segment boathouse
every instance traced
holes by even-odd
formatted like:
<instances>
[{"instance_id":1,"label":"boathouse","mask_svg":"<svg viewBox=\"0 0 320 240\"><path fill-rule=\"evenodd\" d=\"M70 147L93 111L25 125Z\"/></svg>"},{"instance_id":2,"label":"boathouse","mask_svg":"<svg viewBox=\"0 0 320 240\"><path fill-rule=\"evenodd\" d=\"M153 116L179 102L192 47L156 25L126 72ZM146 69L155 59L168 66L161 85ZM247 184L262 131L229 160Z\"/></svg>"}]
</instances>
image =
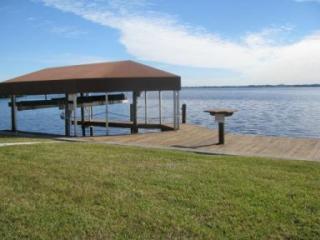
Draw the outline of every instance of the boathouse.
<instances>
[{"instance_id":1,"label":"boathouse","mask_svg":"<svg viewBox=\"0 0 320 240\"><path fill-rule=\"evenodd\" d=\"M79 124L82 129L82 135L86 136L86 128L92 129L93 126L106 127L108 133L109 127L126 128L131 129L131 133L137 133L139 129L149 129L172 130L179 129L179 92L181 88L181 83L180 76L132 61L121 61L117 62L110 62L48 68L17 77L0 83L0 95L10 96L11 100L9 104L11 108L11 131L18 131L17 118L17 112L21 111L57 107L64 111L65 133L66 136L71 136L71 126L74 126L74 133L76 136L76 129ZM132 97L130 108L130 118L126 121L120 121L114 122L109 120L108 107L111 104L127 102L127 96ZM172 113L173 121L172 125L166 125L161 120L161 91L172 91ZM159 119L158 123L149 123L147 117L147 93L156 91L159 95ZM104 119L97 120L92 118L92 106L105 105L105 114ZM138 97L144 96L145 118L144 122L138 121L137 110ZM17 96L39 95L48 96L54 96L56 94L63 94L62 97L45 98L41 100L21 100L17 101ZM91 112L88 116L85 115L87 107ZM80 109L80 118L78 118L77 109Z\"/></svg>"}]
</instances>

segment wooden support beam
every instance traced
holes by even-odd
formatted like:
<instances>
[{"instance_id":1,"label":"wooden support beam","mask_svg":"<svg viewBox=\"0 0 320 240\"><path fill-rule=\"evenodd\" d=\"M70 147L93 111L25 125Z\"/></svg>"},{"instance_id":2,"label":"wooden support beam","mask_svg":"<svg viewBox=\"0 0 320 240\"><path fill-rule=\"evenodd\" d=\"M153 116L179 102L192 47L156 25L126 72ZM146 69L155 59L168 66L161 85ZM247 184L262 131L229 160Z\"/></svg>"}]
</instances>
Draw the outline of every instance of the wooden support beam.
<instances>
[{"instance_id":1,"label":"wooden support beam","mask_svg":"<svg viewBox=\"0 0 320 240\"><path fill-rule=\"evenodd\" d=\"M16 97L17 96L13 95L11 97L11 130L14 132L18 131L17 130L17 121L16 114L17 110L16 105Z\"/></svg>"}]
</instances>

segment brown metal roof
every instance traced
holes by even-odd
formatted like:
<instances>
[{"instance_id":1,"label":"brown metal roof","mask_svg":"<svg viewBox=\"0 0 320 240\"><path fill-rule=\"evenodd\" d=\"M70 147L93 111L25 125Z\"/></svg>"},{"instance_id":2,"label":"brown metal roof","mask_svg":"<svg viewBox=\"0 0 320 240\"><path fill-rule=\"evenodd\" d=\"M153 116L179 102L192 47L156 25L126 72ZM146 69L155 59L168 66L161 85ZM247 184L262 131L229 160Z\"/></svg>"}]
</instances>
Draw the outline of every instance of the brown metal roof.
<instances>
[{"instance_id":1,"label":"brown metal roof","mask_svg":"<svg viewBox=\"0 0 320 240\"><path fill-rule=\"evenodd\" d=\"M48 68L17 77L0 83L0 95L17 95L61 93L100 92L125 91L141 91L146 90L150 91L165 90L181 90L181 85L180 76L175 75L146 65L131 61L120 61L118 62L111 62L90 64L69 66L52 68Z\"/></svg>"}]
</instances>

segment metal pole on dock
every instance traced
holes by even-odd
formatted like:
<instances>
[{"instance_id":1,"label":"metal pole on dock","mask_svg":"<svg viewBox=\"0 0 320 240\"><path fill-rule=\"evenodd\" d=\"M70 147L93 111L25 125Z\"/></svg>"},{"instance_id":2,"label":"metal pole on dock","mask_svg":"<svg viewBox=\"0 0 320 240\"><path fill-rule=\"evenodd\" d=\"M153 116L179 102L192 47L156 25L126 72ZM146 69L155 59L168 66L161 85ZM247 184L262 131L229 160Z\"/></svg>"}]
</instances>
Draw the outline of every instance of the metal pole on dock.
<instances>
[{"instance_id":1,"label":"metal pole on dock","mask_svg":"<svg viewBox=\"0 0 320 240\"><path fill-rule=\"evenodd\" d=\"M17 118L16 114L17 110L16 105L16 97L17 96L13 95L11 97L11 131L16 132L17 130Z\"/></svg>"}]
</instances>

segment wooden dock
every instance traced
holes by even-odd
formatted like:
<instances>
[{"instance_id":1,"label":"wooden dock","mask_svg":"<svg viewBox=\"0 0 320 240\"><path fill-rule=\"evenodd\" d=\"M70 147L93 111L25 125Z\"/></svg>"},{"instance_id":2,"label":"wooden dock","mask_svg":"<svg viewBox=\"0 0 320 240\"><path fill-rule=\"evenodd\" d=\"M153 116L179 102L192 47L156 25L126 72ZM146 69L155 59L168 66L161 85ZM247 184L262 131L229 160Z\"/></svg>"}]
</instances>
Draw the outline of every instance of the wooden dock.
<instances>
[{"instance_id":1,"label":"wooden dock","mask_svg":"<svg viewBox=\"0 0 320 240\"><path fill-rule=\"evenodd\" d=\"M290 159L316 161L320 161L320 139L295 138L279 137L274 137L251 135L225 134L226 145L217 145L218 139L218 134L217 130L186 124L182 124L180 130L155 133L116 136L96 137L91 137L81 138L81 140L92 142L97 142L121 144L127 145L138 146L183 149L189 151L200 152L212 154L218 154L267 157L285 159Z\"/></svg>"}]
</instances>

